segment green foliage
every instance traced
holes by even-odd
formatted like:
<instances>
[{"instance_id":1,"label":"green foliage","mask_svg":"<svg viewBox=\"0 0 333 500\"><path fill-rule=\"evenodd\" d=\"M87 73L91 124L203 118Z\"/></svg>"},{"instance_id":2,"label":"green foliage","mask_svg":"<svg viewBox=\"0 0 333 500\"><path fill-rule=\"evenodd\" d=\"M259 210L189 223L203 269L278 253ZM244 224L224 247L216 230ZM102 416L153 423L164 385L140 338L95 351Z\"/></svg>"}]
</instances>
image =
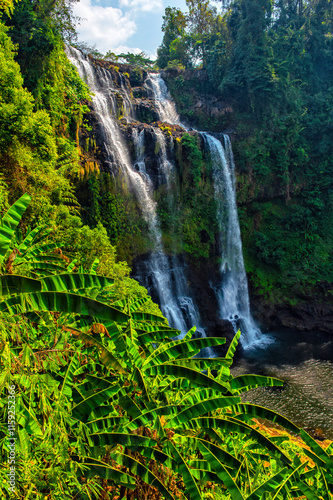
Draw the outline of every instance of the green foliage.
<instances>
[{"instance_id":1,"label":"green foliage","mask_svg":"<svg viewBox=\"0 0 333 500\"><path fill-rule=\"evenodd\" d=\"M132 295L128 298L115 300L113 280L95 274L65 273L43 277L38 270L34 279L15 275L1 275L0 320L1 346L0 411L4 422L8 416L7 395L15 395L16 416L16 495L25 497L27 489L38 499L49 497L56 500L64 497L97 498L105 494L119 495L143 494L148 489L155 498L208 498L204 490L213 484L223 486L221 490L216 489L216 498L233 499L284 499L300 492L313 499L315 494L330 496L333 457L331 451L325 450L303 430L299 433L308 447L302 452L314 462L314 466L300 460L299 450L288 446L288 437L282 437L277 443L251 422L253 418L265 419L298 433L300 429L276 412L249 404L242 404L238 392L260 386L279 386L283 382L271 378L249 375L233 378L229 370L240 334L236 335L228 350L225 358L203 359L196 357L203 347L223 345L225 339L215 338L192 339L195 327L181 340L171 340L179 332L169 328L163 315L142 309L149 300ZM0 428L2 465L0 473L5 480L8 469L7 427ZM38 230L20 244L29 256L36 245ZM0 231L0 244L8 241L8 214ZM8 484L6 480L0 482L1 495L9 494ZM23 199L8 211L13 214L22 204L27 207L28 199ZM12 235L10 245L16 243ZM287 441L285 449L281 441Z\"/></svg>"},{"instance_id":2,"label":"green foliage","mask_svg":"<svg viewBox=\"0 0 333 500\"><path fill-rule=\"evenodd\" d=\"M177 195L173 197L166 195L165 186L161 186L157 194L157 209L160 222L161 220L165 249L179 253L186 252L192 260L196 262L203 258L210 258L214 253L215 235L217 230L216 205L211 175L210 164L203 156L200 136L184 133L181 139L177 138L175 142L176 169L177 175L175 182L175 191Z\"/></svg>"},{"instance_id":3,"label":"green foliage","mask_svg":"<svg viewBox=\"0 0 333 500\"><path fill-rule=\"evenodd\" d=\"M163 21L162 30L164 33L162 44L158 49L157 54L157 65L161 68L167 67L169 63L172 67L174 64L188 66L189 60L187 42L185 38L186 19L185 15L181 11L181 10L174 7L167 7L165 11L165 16L163 16Z\"/></svg>"},{"instance_id":4,"label":"green foliage","mask_svg":"<svg viewBox=\"0 0 333 500\"><path fill-rule=\"evenodd\" d=\"M155 61L153 61L147 57L147 55L143 52L138 53L140 54L136 54L128 52L129 53L123 53L119 54L118 59L122 61L135 67L137 67L148 70L153 68L154 62Z\"/></svg>"},{"instance_id":5,"label":"green foliage","mask_svg":"<svg viewBox=\"0 0 333 500\"><path fill-rule=\"evenodd\" d=\"M185 157L189 164L191 174L192 174L194 185L197 189L200 183L203 165L203 156L198 144L198 138L189 135L187 133L182 136L181 143L184 149Z\"/></svg>"}]
</instances>

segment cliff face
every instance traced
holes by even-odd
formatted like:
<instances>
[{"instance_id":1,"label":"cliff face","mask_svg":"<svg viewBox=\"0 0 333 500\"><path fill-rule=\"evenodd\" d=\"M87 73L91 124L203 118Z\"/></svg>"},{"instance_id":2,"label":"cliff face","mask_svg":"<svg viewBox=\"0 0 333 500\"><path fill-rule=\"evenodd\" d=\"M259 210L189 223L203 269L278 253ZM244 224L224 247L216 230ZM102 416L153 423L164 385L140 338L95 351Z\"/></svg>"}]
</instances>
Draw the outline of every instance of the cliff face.
<instances>
[{"instance_id":1,"label":"cliff face","mask_svg":"<svg viewBox=\"0 0 333 500\"><path fill-rule=\"evenodd\" d=\"M314 285L308 282L306 274L293 261L293 246L281 249L279 242L285 235L289 214L298 210L298 200L304 187L304 179L291 175L286 179L276 171L260 172L251 158L251 152L261 146L253 143L250 124L238 123L232 103L225 102L210 89L203 71L182 72L171 70L161 73L175 99L183 120L199 129L229 133L232 139L237 169L237 195L245 261L250 283L252 309L256 318L267 328L283 325L302 330L315 330L332 331L332 302L329 284ZM157 214L162 233L163 248L170 257L175 256L183 262L185 277L195 301L201 304L201 317L211 335L231 335L230 324L224 324L219 317L216 298L213 290L218 280L220 261L219 235L211 167L202 136L194 130L187 132L179 126L158 121L158 114L149 89L145 83L146 71L126 65L113 65L95 60L94 65L104 68L112 76L116 106L115 113L132 163L138 172L148 175L152 185ZM132 187L115 162L110 161L102 130L93 111L85 116L85 128L81 129L80 140L82 159L81 178L77 187L78 198L84 209L84 220L92 226L101 221L108 231L112 242L116 244L119 257L132 264L134 276L139 276L142 263L152 250L154 243ZM124 118L126 103L125 93L129 97L133 119ZM292 262L287 285L283 282L287 260ZM165 171L173 164L172 177Z\"/></svg>"}]
</instances>

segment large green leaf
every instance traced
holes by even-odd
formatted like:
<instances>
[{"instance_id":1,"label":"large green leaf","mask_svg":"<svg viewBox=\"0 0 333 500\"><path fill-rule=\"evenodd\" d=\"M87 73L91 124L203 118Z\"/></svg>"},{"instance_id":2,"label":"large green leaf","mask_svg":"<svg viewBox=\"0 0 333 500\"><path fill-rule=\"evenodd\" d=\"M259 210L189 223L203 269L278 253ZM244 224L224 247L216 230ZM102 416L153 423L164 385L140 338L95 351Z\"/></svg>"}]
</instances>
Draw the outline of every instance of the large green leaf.
<instances>
[{"instance_id":1,"label":"large green leaf","mask_svg":"<svg viewBox=\"0 0 333 500\"><path fill-rule=\"evenodd\" d=\"M89 420L85 424L92 434L95 433L112 432L110 431L122 429L123 424L127 423L128 417L114 416L110 415L111 412L114 411L114 408L110 406L103 406L95 409L90 415ZM91 417L100 411L104 409L110 413L106 416L98 418L93 418Z\"/></svg>"},{"instance_id":2,"label":"large green leaf","mask_svg":"<svg viewBox=\"0 0 333 500\"><path fill-rule=\"evenodd\" d=\"M19 310L23 312L34 311L56 311L68 313L74 313L96 317L100 320L110 320L122 323L128 321L129 317L125 314L105 304L83 296L79 295L62 292L37 292L39 293L24 294L5 301L0 304L0 310L14 315Z\"/></svg>"},{"instance_id":3,"label":"large green leaf","mask_svg":"<svg viewBox=\"0 0 333 500\"><path fill-rule=\"evenodd\" d=\"M203 456L210 464L213 469L218 476L222 480L224 484L228 489L231 496L232 500L245 500L243 496L236 483L230 474L214 453L203 443L199 443L199 447L201 452Z\"/></svg>"},{"instance_id":4,"label":"large green leaf","mask_svg":"<svg viewBox=\"0 0 333 500\"><path fill-rule=\"evenodd\" d=\"M203 401L183 410L168 421L168 425L174 426L175 425L181 425L199 416L204 415L213 411L217 409L223 408L230 407L236 404L240 401L240 397L218 397L212 398Z\"/></svg>"},{"instance_id":5,"label":"large green leaf","mask_svg":"<svg viewBox=\"0 0 333 500\"><path fill-rule=\"evenodd\" d=\"M157 363L164 363L169 361L182 355L192 356L200 352L200 350L207 347L211 347L221 345L225 343L225 338L219 338L209 337L207 338L202 338L187 340L177 340L170 342L162 344L149 356L145 362L145 366L149 365L152 361L156 364Z\"/></svg>"},{"instance_id":6,"label":"large green leaf","mask_svg":"<svg viewBox=\"0 0 333 500\"><path fill-rule=\"evenodd\" d=\"M257 418L262 418L276 423L294 432L299 433L299 428L289 420L276 412L272 410L260 406L247 403L242 403L233 408L235 412L236 418L239 420Z\"/></svg>"},{"instance_id":7,"label":"large green leaf","mask_svg":"<svg viewBox=\"0 0 333 500\"><path fill-rule=\"evenodd\" d=\"M54 243L46 243L42 245L33 246L33 247L28 249L25 256L26 258L30 259L42 254L48 253L52 250L58 249L58 244Z\"/></svg>"},{"instance_id":8,"label":"large green leaf","mask_svg":"<svg viewBox=\"0 0 333 500\"><path fill-rule=\"evenodd\" d=\"M115 454L111 454L111 458L116 461L120 465L122 465L126 467L134 474L141 478L145 483L158 489L163 496L167 500L176 500L173 496L166 488L159 478L152 473L147 466L137 460L133 457L122 453Z\"/></svg>"},{"instance_id":9,"label":"large green leaf","mask_svg":"<svg viewBox=\"0 0 333 500\"><path fill-rule=\"evenodd\" d=\"M209 370L220 370L221 368L225 368L224 375L230 377L230 370L226 369L232 364L232 360L225 358L202 358L194 357L192 358L181 358L173 359L172 362L174 364L185 366L192 369L196 369L200 371L211 369Z\"/></svg>"},{"instance_id":10,"label":"large green leaf","mask_svg":"<svg viewBox=\"0 0 333 500\"><path fill-rule=\"evenodd\" d=\"M208 441L201 438L190 438L195 441L199 449L199 443L203 444L213 453L218 457L219 461L223 462L226 467L231 468L237 469L241 466L241 462L235 457L219 446L213 443ZM206 433L209 429L203 427L202 431ZM209 434L214 440L217 436L215 432L215 435ZM221 438L221 444L223 441Z\"/></svg>"},{"instance_id":11,"label":"large green leaf","mask_svg":"<svg viewBox=\"0 0 333 500\"><path fill-rule=\"evenodd\" d=\"M288 475L288 468L285 467L280 471L276 474L272 476L268 479L248 496L246 500L261 500L266 492L278 492L282 486L286 483L295 471ZM275 496L272 497L275 498Z\"/></svg>"},{"instance_id":12,"label":"large green leaf","mask_svg":"<svg viewBox=\"0 0 333 500\"><path fill-rule=\"evenodd\" d=\"M109 286L113 283L112 279L97 275L87 274L75 274L66 273L62 274L54 275L42 278L41 280L43 290L48 291L55 291L59 292L64 291L69 291L81 289L86 289L90 288L97 287L103 288Z\"/></svg>"},{"instance_id":13,"label":"large green leaf","mask_svg":"<svg viewBox=\"0 0 333 500\"><path fill-rule=\"evenodd\" d=\"M10 275L6 275L0 276L0 296L13 295L21 293L28 293L37 292L41 290L41 282L38 280L36 280L22 276L9 274Z\"/></svg>"},{"instance_id":14,"label":"large green leaf","mask_svg":"<svg viewBox=\"0 0 333 500\"><path fill-rule=\"evenodd\" d=\"M170 439L166 444L166 445L170 454L172 454L176 461L178 465L177 470L181 475L184 483L186 487L186 494L193 500L202 500L202 497L195 480L187 463L185 459Z\"/></svg>"},{"instance_id":15,"label":"large green leaf","mask_svg":"<svg viewBox=\"0 0 333 500\"><path fill-rule=\"evenodd\" d=\"M188 422L188 427L195 429L199 429L203 428L210 429L219 429L228 434L231 432L236 433L244 434L252 438L257 443L269 450L275 455L278 455L281 460L285 463L290 464L290 460L278 446L263 434L254 428L245 423L232 418L225 414L224 418L216 417L205 417L195 418Z\"/></svg>"},{"instance_id":16,"label":"large green leaf","mask_svg":"<svg viewBox=\"0 0 333 500\"><path fill-rule=\"evenodd\" d=\"M125 368L119 359L115 356L100 342L92 336L87 334L81 331L78 338L85 341L90 343L90 344L95 346L99 349L100 357L101 362L107 367L115 370L121 373L127 373Z\"/></svg>"},{"instance_id":17,"label":"large green leaf","mask_svg":"<svg viewBox=\"0 0 333 500\"><path fill-rule=\"evenodd\" d=\"M75 353L72 358L69 364L65 374L60 393L59 398L63 396L69 397L69 399L72 395L72 387L74 375L75 372L79 366L79 358L77 354Z\"/></svg>"},{"instance_id":18,"label":"large green leaf","mask_svg":"<svg viewBox=\"0 0 333 500\"><path fill-rule=\"evenodd\" d=\"M140 447L154 447L157 443L156 441L148 437L138 435L134 434L114 432L100 432L90 435L93 441L95 446L114 446L118 445L118 444L131 449L135 451Z\"/></svg>"},{"instance_id":19,"label":"large green leaf","mask_svg":"<svg viewBox=\"0 0 333 500\"><path fill-rule=\"evenodd\" d=\"M0 257L4 257L9 249L13 237L16 229L21 219L23 214L27 208L31 200L31 198L28 194L24 194L12 205L2 218L0 226Z\"/></svg>"},{"instance_id":20,"label":"large green leaf","mask_svg":"<svg viewBox=\"0 0 333 500\"><path fill-rule=\"evenodd\" d=\"M149 424L160 416L165 416L172 415L181 410L190 406L186 405L168 405L151 408L147 410L141 411L136 404L133 412L131 407L127 408L122 399L119 404L127 411L129 415L133 417L133 420L129 421L125 429L134 430L141 426L145 426ZM129 398L128 398L133 406L134 402Z\"/></svg>"},{"instance_id":21,"label":"large green leaf","mask_svg":"<svg viewBox=\"0 0 333 500\"><path fill-rule=\"evenodd\" d=\"M180 333L176 330L172 329L159 329L155 331L143 333L138 335L138 342L142 345L153 342L158 343L162 340L168 339L166 340L168 340L178 335ZM136 328L137 332L141 331Z\"/></svg>"},{"instance_id":22,"label":"large green leaf","mask_svg":"<svg viewBox=\"0 0 333 500\"><path fill-rule=\"evenodd\" d=\"M18 249L23 256L27 252L29 254L32 248L37 249L36 245L48 237L53 230L52 228L46 228L46 226L38 226L29 232L23 241L18 247Z\"/></svg>"},{"instance_id":23,"label":"large green leaf","mask_svg":"<svg viewBox=\"0 0 333 500\"><path fill-rule=\"evenodd\" d=\"M293 485L299 488L299 489L302 493L307 499L308 500L318 500L318 493L315 487L312 487L299 480L297 481L298 480L294 481ZM312 488L313 488L315 489L313 490Z\"/></svg>"},{"instance_id":24,"label":"large green leaf","mask_svg":"<svg viewBox=\"0 0 333 500\"><path fill-rule=\"evenodd\" d=\"M175 337L179 335L181 333L180 330L175 329L164 325L164 323L161 327L161 324L155 325L150 324L144 321L142 322L138 321L135 321L134 326L134 327L138 333L139 334L145 334L150 332L163 331L169 331L170 333L170 337Z\"/></svg>"},{"instance_id":25,"label":"large green leaf","mask_svg":"<svg viewBox=\"0 0 333 500\"><path fill-rule=\"evenodd\" d=\"M210 466L206 460L188 460L188 464L191 470L191 473L199 482L204 484L208 482L212 482L215 484L221 484L222 482L218 476L212 471Z\"/></svg>"},{"instance_id":26,"label":"large green leaf","mask_svg":"<svg viewBox=\"0 0 333 500\"><path fill-rule=\"evenodd\" d=\"M140 298L133 301L129 306L130 312L132 313L134 312L149 300L149 297L143 297L145 298Z\"/></svg>"},{"instance_id":27,"label":"large green leaf","mask_svg":"<svg viewBox=\"0 0 333 500\"><path fill-rule=\"evenodd\" d=\"M133 312L132 314L131 312L131 317L135 320L145 321L149 321L163 323L166 321L166 318L162 316L160 316L145 312Z\"/></svg>"},{"instance_id":28,"label":"large green leaf","mask_svg":"<svg viewBox=\"0 0 333 500\"><path fill-rule=\"evenodd\" d=\"M304 441L310 448L311 452L304 448L304 453L306 454L322 467L327 468L333 475L333 458L327 454L325 450L318 444L316 440L311 437L307 432L302 429L300 431L301 436ZM318 460L315 459L314 456L318 457L320 459Z\"/></svg>"},{"instance_id":29,"label":"large green leaf","mask_svg":"<svg viewBox=\"0 0 333 500\"><path fill-rule=\"evenodd\" d=\"M233 359L234 354L236 350L241 333L239 329L233 338L229 346L227 353L225 357L228 358Z\"/></svg>"},{"instance_id":30,"label":"large green leaf","mask_svg":"<svg viewBox=\"0 0 333 500\"><path fill-rule=\"evenodd\" d=\"M96 475L104 479L111 479L116 482L117 485L123 485L128 488L132 489L136 489L136 482L134 478L124 472L117 469L102 461L89 457L82 457L72 456L71 459L80 463L84 463L85 466L89 468L88 472L84 473L89 477Z\"/></svg>"},{"instance_id":31,"label":"large green leaf","mask_svg":"<svg viewBox=\"0 0 333 500\"><path fill-rule=\"evenodd\" d=\"M192 386L205 386L210 389L225 393L229 391L230 387L227 383L219 382L215 379L204 374L199 371L179 365L171 363L166 363L160 365L152 366L147 368L143 367L147 375L155 376L160 375L164 377L169 376L176 378L183 378L191 382Z\"/></svg>"},{"instance_id":32,"label":"large green leaf","mask_svg":"<svg viewBox=\"0 0 333 500\"><path fill-rule=\"evenodd\" d=\"M52 271L59 273L64 272L66 269L66 264L64 260L63 263L61 263L55 264L51 262L47 262L47 258L41 262L37 261L29 261L29 267L33 269L37 272L41 272L42 270L43 274L46 274L54 272Z\"/></svg>"},{"instance_id":33,"label":"large green leaf","mask_svg":"<svg viewBox=\"0 0 333 500\"><path fill-rule=\"evenodd\" d=\"M120 391L121 387L119 384L113 386L105 389L96 393L85 399L73 407L72 415L75 419L83 421L87 421L90 414L94 409L104 403Z\"/></svg>"}]
</instances>

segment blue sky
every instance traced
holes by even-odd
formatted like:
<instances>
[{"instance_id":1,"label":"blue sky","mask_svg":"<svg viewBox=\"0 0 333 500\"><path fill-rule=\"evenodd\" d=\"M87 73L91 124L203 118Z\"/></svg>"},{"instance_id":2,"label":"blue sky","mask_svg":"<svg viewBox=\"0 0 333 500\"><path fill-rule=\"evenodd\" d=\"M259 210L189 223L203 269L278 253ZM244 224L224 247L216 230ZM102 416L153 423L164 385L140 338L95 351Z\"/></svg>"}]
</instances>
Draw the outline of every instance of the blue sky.
<instances>
[{"instance_id":1,"label":"blue sky","mask_svg":"<svg viewBox=\"0 0 333 500\"><path fill-rule=\"evenodd\" d=\"M157 47L161 44L163 35L161 28L163 22L162 17L167 6L178 7L185 11L186 7L185 0L81 0L74 7L74 15L80 17L81 21L77 28L79 36L79 41L83 41L97 48L100 52L105 53L109 50L118 53L130 51L135 52L143 51L150 56L155 56Z\"/></svg>"}]
</instances>

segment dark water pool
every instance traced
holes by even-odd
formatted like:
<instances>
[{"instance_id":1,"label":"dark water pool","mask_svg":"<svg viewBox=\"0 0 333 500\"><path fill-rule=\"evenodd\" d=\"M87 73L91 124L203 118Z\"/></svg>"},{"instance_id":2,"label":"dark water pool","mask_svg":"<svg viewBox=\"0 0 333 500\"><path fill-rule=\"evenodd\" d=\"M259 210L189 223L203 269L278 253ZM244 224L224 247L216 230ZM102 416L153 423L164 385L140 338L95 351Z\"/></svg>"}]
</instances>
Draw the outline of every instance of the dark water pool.
<instances>
[{"instance_id":1,"label":"dark water pool","mask_svg":"<svg viewBox=\"0 0 333 500\"><path fill-rule=\"evenodd\" d=\"M270 408L282 414L307 430L321 429L325 437L333 439L333 335L315 332L298 332L286 329L263 336L263 342L250 349L243 350L233 366L231 373L235 376L246 373L250 373L274 376L285 381L283 388L259 388L245 393L242 400Z\"/></svg>"}]
</instances>

